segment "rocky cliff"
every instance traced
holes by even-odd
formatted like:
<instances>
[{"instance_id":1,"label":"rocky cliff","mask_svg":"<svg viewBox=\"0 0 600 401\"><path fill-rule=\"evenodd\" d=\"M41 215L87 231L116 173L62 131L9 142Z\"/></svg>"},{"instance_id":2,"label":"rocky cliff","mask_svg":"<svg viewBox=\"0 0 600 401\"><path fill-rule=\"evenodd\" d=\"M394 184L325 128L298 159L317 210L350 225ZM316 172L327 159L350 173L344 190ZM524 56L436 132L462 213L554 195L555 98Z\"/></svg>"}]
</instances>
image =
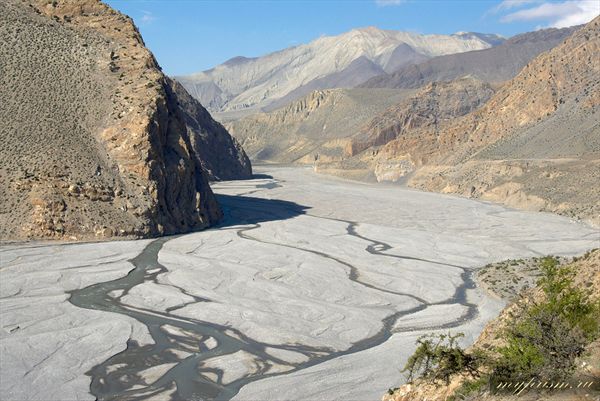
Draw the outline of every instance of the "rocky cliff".
<instances>
[{"instance_id":1,"label":"rocky cliff","mask_svg":"<svg viewBox=\"0 0 600 401\"><path fill-rule=\"evenodd\" d=\"M465 115L486 103L494 93L493 86L470 77L448 82L435 82L428 84L408 99L393 106L373 118L363 129L361 133L353 137L347 151L348 156L355 155L371 147L384 145L396 138L408 135L418 128L431 127L437 129L440 125L457 117Z\"/></svg>"},{"instance_id":2,"label":"rocky cliff","mask_svg":"<svg viewBox=\"0 0 600 401\"><path fill-rule=\"evenodd\" d=\"M188 100L163 74L130 18L97 1L32 1L2 0L0 18L0 91L1 95L0 116L3 122L0 132L0 234L2 239L52 238L77 240L120 236L137 237L168 234L204 228L219 220L221 212L210 189L204 166L211 169L214 177L248 173L249 167L240 148L230 145L235 144L199 107L179 107ZM205 144L212 144L215 136L221 138L222 146L213 146L215 153L231 153L213 160L201 152ZM225 167L225 159L240 161L238 167Z\"/></svg>"},{"instance_id":3,"label":"rocky cliff","mask_svg":"<svg viewBox=\"0 0 600 401\"><path fill-rule=\"evenodd\" d=\"M422 132L430 130L437 134L444 125L484 105L494 93L495 89L490 85L470 77L448 82L437 82L426 85L404 100L390 107L374 117L362 127L360 131L347 139L343 157L333 160L315 160L315 171L349 177L363 177L369 180L386 181L398 181L416 169L416 162L411 154L390 155L384 152L387 144L401 138L410 146L416 147L423 141Z\"/></svg>"},{"instance_id":4,"label":"rocky cliff","mask_svg":"<svg viewBox=\"0 0 600 401\"><path fill-rule=\"evenodd\" d=\"M225 124L229 131L235 136L254 159L289 163L294 161L312 163L315 159L324 160L336 160L341 158L350 136L355 133L374 115L411 94L412 90L367 89L329 89L315 91L300 99L269 113L261 113Z\"/></svg>"}]
</instances>

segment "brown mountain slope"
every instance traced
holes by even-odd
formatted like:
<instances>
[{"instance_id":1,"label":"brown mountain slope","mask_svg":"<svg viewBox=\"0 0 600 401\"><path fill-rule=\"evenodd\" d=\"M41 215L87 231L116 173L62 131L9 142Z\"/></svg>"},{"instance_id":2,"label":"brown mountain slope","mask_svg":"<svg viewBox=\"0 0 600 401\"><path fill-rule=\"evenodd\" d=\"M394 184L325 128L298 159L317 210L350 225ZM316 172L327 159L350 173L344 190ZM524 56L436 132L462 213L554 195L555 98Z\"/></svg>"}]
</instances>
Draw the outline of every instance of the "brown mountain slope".
<instances>
[{"instance_id":1,"label":"brown mountain slope","mask_svg":"<svg viewBox=\"0 0 600 401\"><path fill-rule=\"evenodd\" d=\"M414 170L415 166L410 156L401 155L396 157L383 158L378 155L384 146L399 137L412 146L417 146L422 140L421 136L423 131L430 130L437 132L446 124L482 106L494 93L494 88L488 84L472 78L464 78L448 82L437 82L426 85L411 96L374 117L355 135L347 139L345 149L344 157L339 160L315 160L315 169L319 172L340 175L348 177L360 177L380 181L397 181Z\"/></svg>"},{"instance_id":2,"label":"brown mountain slope","mask_svg":"<svg viewBox=\"0 0 600 401\"><path fill-rule=\"evenodd\" d=\"M417 160L417 165L445 162L457 163L466 160L477 152L501 139L505 140L516 135L527 135L528 131L549 118L556 118L557 113L576 113L584 119L598 112L600 97L597 90L600 83L600 61L597 57L600 46L600 19L595 19L584 28L578 31L563 44L550 51L539 56L530 63L512 80L490 99L484 107L460 119L452 121L440 128L439 135L431 131L423 132L426 136L412 149L403 145L403 137L397 138L385 151L393 153L397 150L414 154ZM571 126L567 123L562 126L563 120L559 119L556 129L560 129L564 132L577 130L577 138L594 137L594 128L598 126L593 124L586 129ZM597 157L599 150L594 144L582 139L584 149L580 151L591 157ZM561 157L576 156L567 151L562 153ZM564 136L553 133L559 142Z\"/></svg>"},{"instance_id":3,"label":"brown mountain slope","mask_svg":"<svg viewBox=\"0 0 600 401\"><path fill-rule=\"evenodd\" d=\"M600 224L600 186L600 57L600 18L596 18L555 49L541 55L533 61L479 111L447 127L429 149L422 148L421 161L430 165L419 170L409 181L409 185L428 190L457 193L473 197L502 202L514 207L555 212L584 219L595 225ZM400 141L391 145L384 153L392 155L404 147Z\"/></svg>"},{"instance_id":4,"label":"brown mountain slope","mask_svg":"<svg viewBox=\"0 0 600 401\"><path fill-rule=\"evenodd\" d=\"M597 18L574 34L562 44L531 61L517 76L506 84L481 108L463 117L447 121L437 126L420 127L398 136L380 149L370 149L345 161L346 165L358 159L363 167L375 172L379 180L397 180L406 175L410 186L432 191L449 192L501 202L516 207L557 212L594 222L600 211L599 200L600 112L600 19ZM318 165L322 172L339 171L338 166Z\"/></svg>"},{"instance_id":5,"label":"brown mountain slope","mask_svg":"<svg viewBox=\"0 0 600 401\"><path fill-rule=\"evenodd\" d=\"M186 121L189 111L178 106L179 96L148 50L131 20L98 1L49 1L26 2L14 0L1 0L0 56L0 117L3 121L0 132L0 235L2 239L50 238L85 239L119 236L149 236L186 231L206 227L220 218L221 213L208 184L202 161L193 146L205 141ZM207 117L198 123L207 131L211 130Z\"/></svg>"}]
</instances>

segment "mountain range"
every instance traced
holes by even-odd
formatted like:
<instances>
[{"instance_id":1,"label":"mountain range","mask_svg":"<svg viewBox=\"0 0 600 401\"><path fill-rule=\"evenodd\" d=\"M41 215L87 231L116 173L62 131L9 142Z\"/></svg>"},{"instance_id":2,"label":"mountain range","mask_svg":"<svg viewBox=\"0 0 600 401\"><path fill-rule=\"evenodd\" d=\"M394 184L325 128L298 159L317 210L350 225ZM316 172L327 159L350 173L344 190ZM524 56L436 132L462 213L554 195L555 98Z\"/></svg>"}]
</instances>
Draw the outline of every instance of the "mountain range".
<instances>
[{"instance_id":1,"label":"mountain range","mask_svg":"<svg viewBox=\"0 0 600 401\"><path fill-rule=\"evenodd\" d=\"M435 109L440 102L428 96L431 91L417 91L429 83L446 81L470 77L472 79L459 81L465 83L477 81L488 84L483 93L475 93L484 86L476 85L465 85L463 96L471 96L478 99L482 96L487 96L505 81L515 76L523 66L540 53L557 45L571 34L576 28L544 30L522 34L504 41L493 42L496 46L491 48L436 57L404 66L390 74L379 75L360 85L361 89L319 90L309 93L295 100L295 95L309 86L301 87L266 107L265 111L229 121L225 118L227 128L241 141L247 151L256 159L265 159L267 154L270 161L287 163L302 160L311 162L318 157L343 157L345 146L356 147L362 138L375 135L372 128L377 127L384 131L382 123L395 113L384 109L407 99L416 92L415 103L421 95L428 99L428 105L420 104L418 108L413 110L414 115L419 114L435 116ZM332 93L348 94L352 101L326 101ZM351 66L362 62L362 57L353 62ZM410 103L396 107L410 107ZM304 105L312 105L309 111ZM413 117L406 121L414 121ZM324 79L316 80L322 83Z\"/></svg>"},{"instance_id":2,"label":"mountain range","mask_svg":"<svg viewBox=\"0 0 600 401\"><path fill-rule=\"evenodd\" d=\"M419 189L452 193L505 203L511 206L533 210L544 210L584 219L595 224L599 212L596 200L600 195L597 190L600 128L598 92L597 19L585 26L534 31L496 42L493 47L417 60L400 67L394 72L384 72L353 89L342 88L313 91L298 99L287 96L273 102L279 108L230 119L224 124L256 160L285 163L293 162L313 165L316 171L361 180L404 182Z\"/></svg>"},{"instance_id":3,"label":"mountain range","mask_svg":"<svg viewBox=\"0 0 600 401\"><path fill-rule=\"evenodd\" d=\"M279 106L305 95L312 90L339 87L354 87L372 77L393 71L405 65L422 61L437 56L489 48L504 41L500 36L461 32L453 35L426 35L368 27L350 31L336 36L324 36L309 43L285 49L255 58L236 57L209 70L185 76L175 77L187 90L212 112L227 112L234 116L260 111L276 102Z\"/></svg>"},{"instance_id":4,"label":"mountain range","mask_svg":"<svg viewBox=\"0 0 600 401\"><path fill-rule=\"evenodd\" d=\"M503 82L515 76L533 57L558 45L581 26L558 29L550 28L516 35L488 49L441 56L421 63L412 63L397 69L391 73L385 73L370 79L359 85L363 87L396 88L414 88L419 87L430 82L450 80L470 75L486 82Z\"/></svg>"}]
</instances>

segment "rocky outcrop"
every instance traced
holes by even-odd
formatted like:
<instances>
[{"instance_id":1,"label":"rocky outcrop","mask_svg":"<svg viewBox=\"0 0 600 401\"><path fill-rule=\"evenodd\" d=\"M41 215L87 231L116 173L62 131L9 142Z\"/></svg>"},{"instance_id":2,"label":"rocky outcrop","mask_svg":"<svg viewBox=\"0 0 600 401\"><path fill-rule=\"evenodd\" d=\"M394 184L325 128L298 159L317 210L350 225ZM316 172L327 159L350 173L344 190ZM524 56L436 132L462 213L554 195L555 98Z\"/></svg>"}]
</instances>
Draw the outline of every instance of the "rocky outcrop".
<instances>
[{"instance_id":1,"label":"rocky outcrop","mask_svg":"<svg viewBox=\"0 0 600 401\"><path fill-rule=\"evenodd\" d=\"M122 236L141 237L177 233L203 228L219 220L221 212L211 191L203 165L213 166L213 176L220 176L221 163L206 162L199 149L212 141L212 121L206 116L194 116L190 109L178 106L183 97L162 72L130 18L97 1L4 1L2 2L0 91L3 100L0 106L1 127L0 170L0 232L2 239L54 238L76 240ZM231 151L230 160L243 160L241 149L228 149L225 138L221 151ZM225 130L213 134L223 140ZM228 171L248 171L246 166ZM196 119L197 125L190 124L190 116Z\"/></svg>"},{"instance_id":2,"label":"rocky outcrop","mask_svg":"<svg viewBox=\"0 0 600 401\"><path fill-rule=\"evenodd\" d=\"M350 144L346 150L347 156L353 156L371 147L382 146L398 137L409 135L418 128L429 127L437 131L440 125L453 119L467 114L485 104L495 91L490 85L469 77L449 82L436 82L428 84L408 99L387 109L382 113L374 117L361 133L353 137Z\"/></svg>"},{"instance_id":3,"label":"rocky outcrop","mask_svg":"<svg viewBox=\"0 0 600 401\"><path fill-rule=\"evenodd\" d=\"M380 153L385 145L399 138L415 147L422 140L421 133L425 130L431 130L437 134L445 124L482 106L494 93L494 87L470 77L448 82L431 83L399 103L392 106L374 117L356 134L347 139L343 157L336 160L315 160L314 167L317 172L339 175L349 178L383 181L399 181L416 169L416 163L411 154L396 154L384 157Z\"/></svg>"}]
</instances>

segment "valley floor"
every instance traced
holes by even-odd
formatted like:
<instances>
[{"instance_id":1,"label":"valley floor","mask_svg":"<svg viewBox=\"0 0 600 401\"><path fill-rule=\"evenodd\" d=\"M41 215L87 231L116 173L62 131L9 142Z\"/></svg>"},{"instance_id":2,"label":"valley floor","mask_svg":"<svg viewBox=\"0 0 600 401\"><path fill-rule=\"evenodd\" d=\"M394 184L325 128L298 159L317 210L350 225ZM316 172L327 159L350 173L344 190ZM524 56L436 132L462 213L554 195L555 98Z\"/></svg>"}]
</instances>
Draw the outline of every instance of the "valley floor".
<instances>
[{"instance_id":1,"label":"valley floor","mask_svg":"<svg viewBox=\"0 0 600 401\"><path fill-rule=\"evenodd\" d=\"M472 343L486 322L497 315L504 304L487 296L473 281L473 270L492 262L550 254L569 256L600 246L598 230L557 215L509 210L502 206L445 195L421 192L395 186L359 183L318 175L306 168L262 166L254 180L223 182L212 185L227 216L219 227L191 234L150 240L88 244L6 245L0 248L0 399L168 399L172 398L262 400L337 399L354 400L379 399L386 390L403 382L400 371L420 334L437 330L465 331L464 344Z\"/></svg>"}]
</instances>

